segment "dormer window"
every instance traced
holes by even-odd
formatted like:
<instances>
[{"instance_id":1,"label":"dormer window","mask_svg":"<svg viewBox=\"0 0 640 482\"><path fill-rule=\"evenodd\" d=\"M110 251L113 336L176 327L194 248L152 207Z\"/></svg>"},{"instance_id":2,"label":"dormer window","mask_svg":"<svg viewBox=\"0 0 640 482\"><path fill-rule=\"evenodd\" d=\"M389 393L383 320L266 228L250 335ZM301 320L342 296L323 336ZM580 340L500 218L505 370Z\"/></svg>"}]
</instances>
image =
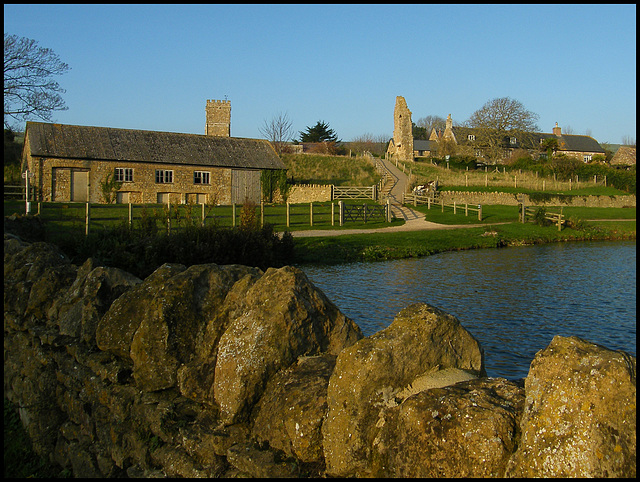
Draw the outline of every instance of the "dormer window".
<instances>
[{"instance_id":1,"label":"dormer window","mask_svg":"<svg viewBox=\"0 0 640 482\"><path fill-rule=\"evenodd\" d=\"M510 137L510 145L515 146L517 142L517 138L515 137Z\"/></svg>"},{"instance_id":2,"label":"dormer window","mask_svg":"<svg viewBox=\"0 0 640 482\"><path fill-rule=\"evenodd\" d=\"M472 134L469 134L467 137L468 140L470 141L474 141L476 140L476 136Z\"/></svg>"}]
</instances>

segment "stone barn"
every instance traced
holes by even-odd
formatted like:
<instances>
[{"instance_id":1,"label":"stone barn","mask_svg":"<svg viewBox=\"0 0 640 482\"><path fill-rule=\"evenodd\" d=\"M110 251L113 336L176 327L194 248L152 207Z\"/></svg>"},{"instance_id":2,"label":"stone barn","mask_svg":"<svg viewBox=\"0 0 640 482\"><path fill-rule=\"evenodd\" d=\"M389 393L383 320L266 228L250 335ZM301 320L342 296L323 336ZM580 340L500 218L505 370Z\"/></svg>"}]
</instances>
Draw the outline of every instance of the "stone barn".
<instances>
[{"instance_id":1,"label":"stone barn","mask_svg":"<svg viewBox=\"0 0 640 482\"><path fill-rule=\"evenodd\" d=\"M120 203L180 203L241 204L247 199L259 204L261 197L260 175L262 170L278 170L286 168L268 141L258 139L234 138L229 136L230 105L228 101L207 101L207 121L204 135L32 122L27 122L22 159L22 171L29 170L31 184L35 189L37 201L105 203L101 186L110 178L120 183L115 200Z\"/></svg>"}]
</instances>

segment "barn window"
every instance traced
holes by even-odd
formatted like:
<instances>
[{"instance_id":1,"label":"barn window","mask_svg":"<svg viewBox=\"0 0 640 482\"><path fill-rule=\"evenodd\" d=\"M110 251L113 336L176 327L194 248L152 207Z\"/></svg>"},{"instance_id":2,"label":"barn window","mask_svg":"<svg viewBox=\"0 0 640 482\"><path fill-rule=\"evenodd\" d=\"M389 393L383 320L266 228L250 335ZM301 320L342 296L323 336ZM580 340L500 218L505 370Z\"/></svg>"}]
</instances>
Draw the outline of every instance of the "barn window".
<instances>
[{"instance_id":1,"label":"barn window","mask_svg":"<svg viewBox=\"0 0 640 482\"><path fill-rule=\"evenodd\" d=\"M173 183L173 170L156 170L155 173L155 182L158 183Z\"/></svg>"},{"instance_id":2,"label":"barn window","mask_svg":"<svg viewBox=\"0 0 640 482\"><path fill-rule=\"evenodd\" d=\"M118 182L133 182L133 168L115 168L115 181Z\"/></svg>"},{"instance_id":3,"label":"barn window","mask_svg":"<svg viewBox=\"0 0 640 482\"><path fill-rule=\"evenodd\" d=\"M194 184L210 184L210 172L204 171L194 171Z\"/></svg>"}]
</instances>

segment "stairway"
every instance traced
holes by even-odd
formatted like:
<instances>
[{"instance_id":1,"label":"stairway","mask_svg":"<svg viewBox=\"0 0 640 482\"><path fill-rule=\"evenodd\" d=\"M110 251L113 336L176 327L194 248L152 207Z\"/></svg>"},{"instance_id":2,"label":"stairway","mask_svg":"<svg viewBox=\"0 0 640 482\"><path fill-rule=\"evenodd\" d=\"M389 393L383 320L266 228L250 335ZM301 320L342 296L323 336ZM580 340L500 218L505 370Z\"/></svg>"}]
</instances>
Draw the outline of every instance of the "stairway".
<instances>
[{"instance_id":1,"label":"stairway","mask_svg":"<svg viewBox=\"0 0 640 482\"><path fill-rule=\"evenodd\" d=\"M403 219L407 222L415 220L424 219L424 215L420 213L402 205L403 196L406 191L409 180L407 175L395 166L395 164L383 158L382 162L392 178L385 185L382 192L384 196L388 197L390 201L392 215L397 218Z\"/></svg>"}]
</instances>

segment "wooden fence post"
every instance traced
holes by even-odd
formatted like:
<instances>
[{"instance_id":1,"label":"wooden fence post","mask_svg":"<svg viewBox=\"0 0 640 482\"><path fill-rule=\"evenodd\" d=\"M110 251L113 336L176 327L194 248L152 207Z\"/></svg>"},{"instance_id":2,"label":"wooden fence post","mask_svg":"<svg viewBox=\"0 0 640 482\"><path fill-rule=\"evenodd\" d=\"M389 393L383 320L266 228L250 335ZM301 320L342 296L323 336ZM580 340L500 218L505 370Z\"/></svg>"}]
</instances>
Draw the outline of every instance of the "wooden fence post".
<instances>
[{"instance_id":1,"label":"wooden fence post","mask_svg":"<svg viewBox=\"0 0 640 482\"><path fill-rule=\"evenodd\" d=\"M286 221L287 227L290 227L290 203L291 202L287 201L286 206Z\"/></svg>"},{"instance_id":2,"label":"wooden fence post","mask_svg":"<svg viewBox=\"0 0 640 482\"><path fill-rule=\"evenodd\" d=\"M129 227L133 226L132 225L132 204L130 201L128 204L128 219Z\"/></svg>"},{"instance_id":3,"label":"wooden fence post","mask_svg":"<svg viewBox=\"0 0 640 482\"><path fill-rule=\"evenodd\" d=\"M478 220L481 221L482 221L482 205L478 205Z\"/></svg>"},{"instance_id":4,"label":"wooden fence post","mask_svg":"<svg viewBox=\"0 0 640 482\"><path fill-rule=\"evenodd\" d=\"M391 199L387 198L387 207L386 205L387 213L387 222L391 223L391 213L390 200Z\"/></svg>"},{"instance_id":5,"label":"wooden fence post","mask_svg":"<svg viewBox=\"0 0 640 482\"><path fill-rule=\"evenodd\" d=\"M313 204L314 203L310 202L310 226L313 226Z\"/></svg>"},{"instance_id":6,"label":"wooden fence post","mask_svg":"<svg viewBox=\"0 0 640 482\"><path fill-rule=\"evenodd\" d=\"M264 203L261 199L260 207L261 209L261 226L264 226Z\"/></svg>"},{"instance_id":7,"label":"wooden fence post","mask_svg":"<svg viewBox=\"0 0 640 482\"><path fill-rule=\"evenodd\" d=\"M88 236L90 231L90 204L88 201L86 204L85 227L85 235Z\"/></svg>"},{"instance_id":8,"label":"wooden fence post","mask_svg":"<svg viewBox=\"0 0 640 482\"><path fill-rule=\"evenodd\" d=\"M171 205L168 199L167 204L167 234L171 234Z\"/></svg>"},{"instance_id":9,"label":"wooden fence post","mask_svg":"<svg viewBox=\"0 0 640 482\"><path fill-rule=\"evenodd\" d=\"M205 224L206 216L205 208L205 204L204 202L201 204L202 208L202 225L204 228Z\"/></svg>"},{"instance_id":10,"label":"wooden fence post","mask_svg":"<svg viewBox=\"0 0 640 482\"><path fill-rule=\"evenodd\" d=\"M441 211L444 212L444 197L442 197L441 200Z\"/></svg>"},{"instance_id":11,"label":"wooden fence post","mask_svg":"<svg viewBox=\"0 0 640 482\"><path fill-rule=\"evenodd\" d=\"M468 205L469 204L465 203L465 216L468 216Z\"/></svg>"},{"instance_id":12,"label":"wooden fence post","mask_svg":"<svg viewBox=\"0 0 640 482\"><path fill-rule=\"evenodd\" d=\"M453 204L453 213L456 214L456 201L454 201Z\"/></svg>"},{"instance_id":13,"label":"wooden fence post","mask_svg":"<svg viewBox=\"0 0 640 482\"><path fill-rule=\"evenodd\" d=\"M236 206L235 202L233 203L232 204L232 227L235 227L236 223Z\"/></svg>"},{"instance_id":14,"label":"wooden fence post","mask_svg":"<svg viewBox=\"0 0 640 482\"><path fill-rule=\"evenodd\" d=\"M332 201L331 206L331 225L334 226L334 204Z\"/></svg>"},{"instance_id":15,"label":"wooden fence post","mask_svg":"<svg viewBox=\"0 0 640 482\"><path fill-rule=\"evenodd\" d=\"M343 226L344 220L344 206L343 201L340 200L338 203L339 205L339 225L342 226Z\"/></svg>"}]
</instances>

